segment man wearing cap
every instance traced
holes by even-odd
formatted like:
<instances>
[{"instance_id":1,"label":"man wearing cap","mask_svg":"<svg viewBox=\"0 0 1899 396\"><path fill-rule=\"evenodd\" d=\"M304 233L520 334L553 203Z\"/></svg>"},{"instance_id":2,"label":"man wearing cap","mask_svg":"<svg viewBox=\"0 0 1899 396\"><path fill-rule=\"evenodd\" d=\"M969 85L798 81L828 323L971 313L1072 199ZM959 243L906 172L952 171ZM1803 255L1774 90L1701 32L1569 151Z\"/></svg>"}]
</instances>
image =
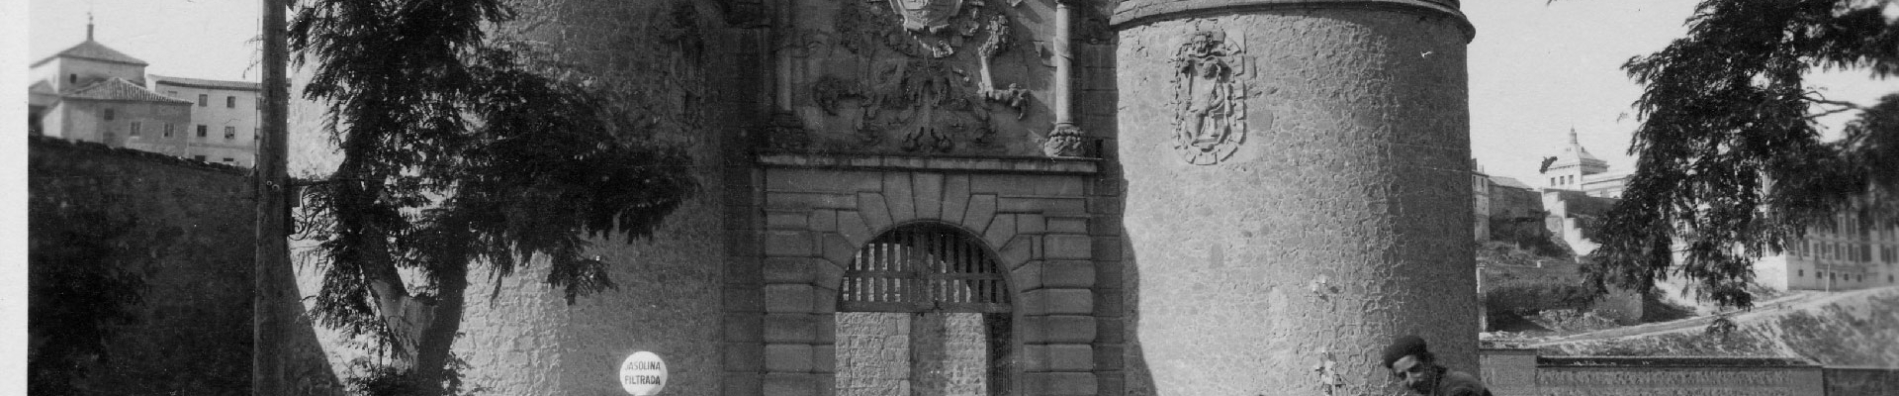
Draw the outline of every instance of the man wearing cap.
<instances>
[{"instance_id":1,"label":"man wearing cap","mask_svg":"<svg viewBox=\"0 0 1899 396\"><path fill-rule=\"evenodd\" d=\"M1477 378L1464 372L1452 371L1436 364L1434 355L1429 352L1424 339L1415 335L1407 335L1398 338L1383 351L1383 363L1403 384L1406 388L1419 395L1432 396L1492 396Z\"/></svg>"}]
</instances>

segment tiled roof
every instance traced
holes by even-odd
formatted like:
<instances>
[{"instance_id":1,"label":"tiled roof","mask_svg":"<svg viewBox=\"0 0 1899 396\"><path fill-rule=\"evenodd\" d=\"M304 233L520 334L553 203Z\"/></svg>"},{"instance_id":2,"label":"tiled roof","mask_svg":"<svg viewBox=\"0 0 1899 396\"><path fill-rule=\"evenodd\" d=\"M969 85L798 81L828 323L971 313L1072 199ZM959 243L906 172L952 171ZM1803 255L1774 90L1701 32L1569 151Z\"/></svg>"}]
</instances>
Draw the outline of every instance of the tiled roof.
<instances>
[{"instance_id":1,"label":"tiled roof","mask_svg":"<svg viewBox=\"0 0 1899 396\"><path fill-rule=\"evenodd\" d=\"M216 89L245 90L256 91L261 90L261 83L252 81L234 81L199 79L153 75L149 75L154 83L198 88Z\"/></svg>"},{"instance_id":2,"label":"tiled roof","mask_svg":"<svg viewBox=\"0 0 1899 396\"><path fill-rule=\"evenodd\" d=\"M55 58L66 57L143 66L147 67L148 63L105 46L95 41L88 40L79 44L53 55L33 63L33 67L45 63Z\"/></svg>"},{"instance_id":3,"label":"tiled roof","mask_svg":"<svg viewBox=\"0 0 1899 396\"><path fill-rule=\"evenodd\" d=\"M155 93L129 81L119 78L110 78L69 92L64 97L70 99L116 100L162 102L191 104L192 102L168 97Z\"/></svg>"}]
</instances>

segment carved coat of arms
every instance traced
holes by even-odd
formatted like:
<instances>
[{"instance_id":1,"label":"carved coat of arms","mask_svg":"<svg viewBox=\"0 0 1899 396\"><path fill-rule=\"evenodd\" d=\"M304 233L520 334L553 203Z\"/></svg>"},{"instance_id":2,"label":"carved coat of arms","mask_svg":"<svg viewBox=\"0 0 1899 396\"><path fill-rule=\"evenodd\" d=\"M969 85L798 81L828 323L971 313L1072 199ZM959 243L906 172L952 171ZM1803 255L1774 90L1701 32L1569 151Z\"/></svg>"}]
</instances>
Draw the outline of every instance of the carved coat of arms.
<instances>
[{"instance_id":1,"label":"carved coat of arms","mask_svg":"<svg viewBox=\"0 0 1899 396\"><path fill-rule=\"evenodd\" d=\"M1243 82L1236 78L1243 64L1238 57L1239 47L1228 43L1224 31L1203 31L1193 35L1177 49L1174 58L1174 97L1173 148L1187 163L1198 165L1211 165L1226 160L1244 143L1247 134L1245 97L1247 92Z\"/></svg>"},{"instance_id":2,"label":"carved coat of arms","mask_svg":"<svg viewBox=\"0 0 1899 396\"><path fill-rule=\"evenodd\" d=\"M903 22L902 26L905 30L935 33L946 27L950 24L950 19L956 15L962 7L962 0L889 0L894 11L901 15Z\"/></svg>"}]
</instances>

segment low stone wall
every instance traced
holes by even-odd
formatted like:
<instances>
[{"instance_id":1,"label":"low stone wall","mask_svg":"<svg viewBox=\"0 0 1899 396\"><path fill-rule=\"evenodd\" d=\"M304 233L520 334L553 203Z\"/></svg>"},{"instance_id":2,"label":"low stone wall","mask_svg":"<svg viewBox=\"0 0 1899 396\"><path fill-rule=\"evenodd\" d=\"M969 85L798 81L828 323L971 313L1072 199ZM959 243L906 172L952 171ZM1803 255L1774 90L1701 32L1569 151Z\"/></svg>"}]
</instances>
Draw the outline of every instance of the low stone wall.
<instances>
[{"instance_id":1,"label":"low stone wall","mask_svg":"<svg viewBox=\"0 0 1899 396\"><path fill-rule=\"evenodd\" d=\"M1539 357L1534 349L1482 349L1480 353L1482 367L1481 376L1495 396L1703 396L1727 395L1780 396L1861 396L1888 395L1899 388L1899 368L1851 367L1825 367L1800 359L1764 357Z\"/></svg>"},{"instance_id":2,"label":"low stone wall","mask_svg":"<svg viewBox=\"0 0 1899 396\"><path fill-rule=\"evenodd\" d=\"M1824 369L1825 391L1826 396L1875 396L1890 395L1894 392L1899 392L1899 368L1857 367L1828 367Z\"/></svg>"}]
</instances>

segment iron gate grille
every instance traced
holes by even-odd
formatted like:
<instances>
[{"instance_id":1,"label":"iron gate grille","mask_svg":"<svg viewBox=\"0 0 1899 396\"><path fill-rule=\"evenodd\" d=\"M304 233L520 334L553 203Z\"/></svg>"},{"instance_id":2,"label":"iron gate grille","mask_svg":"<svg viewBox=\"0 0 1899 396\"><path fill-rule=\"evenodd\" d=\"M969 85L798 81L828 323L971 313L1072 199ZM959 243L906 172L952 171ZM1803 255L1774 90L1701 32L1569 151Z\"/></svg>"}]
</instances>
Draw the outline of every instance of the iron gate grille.
<instances>
[{"instance_id":1,"label":"iron gate grille","mask_svg":"<svg viewBox=\"0 0 1899 396\"><path fill-rule=\"evenodd\" d=\"M1010 311L1006 282L998 263L980 244L956 230L941 226L917 225L898 228L877 237L857 252L845 273L839 292L839 310L853 312L954 312L1005 313Z\"/></svg>"}]
</instances>

